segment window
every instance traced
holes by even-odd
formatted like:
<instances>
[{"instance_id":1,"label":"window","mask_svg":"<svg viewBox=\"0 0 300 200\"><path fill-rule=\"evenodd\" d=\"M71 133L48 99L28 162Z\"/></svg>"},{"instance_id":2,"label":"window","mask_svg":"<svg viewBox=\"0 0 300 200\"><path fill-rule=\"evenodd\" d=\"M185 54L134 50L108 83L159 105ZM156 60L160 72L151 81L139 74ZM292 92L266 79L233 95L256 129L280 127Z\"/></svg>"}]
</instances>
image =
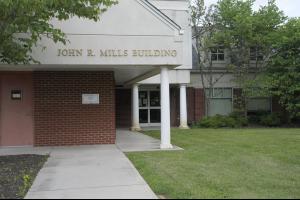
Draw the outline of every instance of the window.
<instances>
[{"instance_id":1,"label":"window","mask_svg":"<svg viewBox=\"0 0 300 200\"><path fill-rule=\"evenodd\" d=\"M254 98L248 99L247 104L247 109L249 112L260 111L271 111L271 98L261 97L263 98Z\"/></svg>"},{"instance_id":2,"label":"window","mask_svg":"<svg viewBox=\"0 0 300 200\"><path fill-rule=\"evenodd\" d=\"M261 48L257 47L251 47L250 50L250 60L253 61L262 61L264 57L263 58L263 54Z\"/></svg>"},{"instance_id":3,"label":"window","mask_svg":"<svg viewBox=\"0 0 300 200\"><path fill-rule=\"evenodd\" d=\"M152 90L150 91L139 91L139 111L140 123L146 125L154 124L158 124L161 122L161 118L160 91Z\"/></svg>"},{"instance_id":4,"label":"window","mask_svg":"<svg viewBox=\"0 0 300 200\"><path fill-rule=\"evenodd\" d=\"M225 57L224 48L220 47L214 47L216 48L212 48L211 51L211 60L214 61L224 61L225 59Z\"/></svg>"},{"instance_id":5,"label":"window","mask_svg":"<svg viewBox=\"0 0 300 200\"><path fill-rule=\"evenodd\" d=\"M232 88L214 88L211 90L210 97L210 104L208 108L207 107L208 112L208 116L213 116L218 114L221 115L229 115L232 111ZM210 92L209 91L209 89L206 89L206 92ZM209 95L208 93L206 94Z\"/></svg>"},{"instance_id":6,"label":"window","mask_svg":"<svg viewBox=\"0 0 300 200\"><path fill-rule=\"evenodd\" d=\"M210 95L212 99L213 98L232 98L232 89L230 88L213 88ZM209 92L209 89L207 89L206 92ZM207 95L209 95L208 93Z\"/></svg>"}]
</instances>

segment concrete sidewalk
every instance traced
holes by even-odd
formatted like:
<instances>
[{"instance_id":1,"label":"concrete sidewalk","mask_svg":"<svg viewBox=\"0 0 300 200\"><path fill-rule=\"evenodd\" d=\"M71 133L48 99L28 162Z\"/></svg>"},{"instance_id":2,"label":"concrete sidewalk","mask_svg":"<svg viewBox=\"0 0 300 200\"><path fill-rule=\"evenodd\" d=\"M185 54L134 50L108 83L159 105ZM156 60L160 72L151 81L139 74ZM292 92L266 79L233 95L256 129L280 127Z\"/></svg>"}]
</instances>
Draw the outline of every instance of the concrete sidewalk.
<instances>
[{"instance_id":1,"label":"concrete sidewalk","mask_svg":"<svg viewBox=\"0 0 300 200\"><path fill-rule=\"evenodd\" d=\"M142 199L156 199L156 196L135 168L123 153L114 145L100 145L98 146L61 147L51 149L50 158L38 175L33 185L27 195L25 199L83 199Z\"/></svg>"}]
</instances>

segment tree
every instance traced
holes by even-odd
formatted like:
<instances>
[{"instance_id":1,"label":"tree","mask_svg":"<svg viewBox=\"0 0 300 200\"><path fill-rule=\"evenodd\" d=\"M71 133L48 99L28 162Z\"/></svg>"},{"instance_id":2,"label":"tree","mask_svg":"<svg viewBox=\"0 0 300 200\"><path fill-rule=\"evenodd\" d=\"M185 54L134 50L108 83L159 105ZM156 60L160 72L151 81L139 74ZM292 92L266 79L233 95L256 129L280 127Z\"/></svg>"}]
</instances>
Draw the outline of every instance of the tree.
<instances>
[{"instance_id":1,"label":"tree","mask_svg":"<svg viewBox=\"0 0 300 200\"><path fill-rule=\"evenodd\" d=\"M0 63L13 64L29 64L27 63L37 62L30 54L33 48L41 38L43 36L52 39L55 43L59 42L66 43L66 35L61 30L54 27L50 22L51 19L56 18L60 20L67 20L74 16L85 18L96 21L100 20L100 14L106 11L107 8L117 3L117 0L0 0Z\"/></svg>"},{"instance_id":2,"label":"tree","mask_svg":"<svg viewBox=\"0 0 300 200\"><path fill-rule=\"evenodd\" d=\"M217 31L216 27L214 18L215 6L213 5L208 8L204 7L204 0L193 0L191 8L191 17L193 36L194 45L196 53L196 61L199 68L200 76L203 89L204 89L206 113L208 114L210 112L209 109L210 108L212 92L214 87L225 74L226 70L224 72L218 71L218 73L215 73L214 70L213 62L211 58L211 50L216 47L213 35Z\"/></svg>"},{"instance_id":3,"label":"tree","mask_svg":"<svg viewBox=\"0 0 300 200\"><path fill-rule=\"evenodd\" d=\"M254 87L261 87L258 85L253 85L256 76L260 74L265 68L269 59L273 54L273 45L276 41L277 32L286 19L283 13L276 5L275 0L269 0L268 4L262 7L257 11L253 11L253 4L256 0L220 0L216 6L214 17L216 29L217 30L214 34L215 43L223 44L230 62L229 67L234 76L234 80L242 91L242 93L240 109L246 114L246 102L251 93L249 92Z\"/></svg>"},{"instance_id":4,"label":"tree","mask_svg":"<svg viewBox=\"0 0 300 200\"><path fill-rule=\"evenodd\" d=\"M282 106L288 113L288 122L290 122L294 119L300 117L300 18L295 18L289 20L286 24L282 26L277 34L277 39L274 45L274 53L270 58L265 73L261 76L260 80L264 83L264 86L271 95L279 98L279 102Z\"/></svg>"}]
</instances>

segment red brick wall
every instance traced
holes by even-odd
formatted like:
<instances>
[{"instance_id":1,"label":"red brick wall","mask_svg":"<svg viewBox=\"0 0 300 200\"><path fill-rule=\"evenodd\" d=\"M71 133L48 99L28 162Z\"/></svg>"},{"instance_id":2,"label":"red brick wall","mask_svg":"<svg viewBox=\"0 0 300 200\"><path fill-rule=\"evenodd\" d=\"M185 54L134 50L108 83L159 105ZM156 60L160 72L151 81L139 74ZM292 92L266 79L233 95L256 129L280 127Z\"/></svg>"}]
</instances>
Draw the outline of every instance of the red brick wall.
<instances>
[{"instance_id":1,"label":"red brick wall","mask_svg":"<svg viewBox=\"0 0 300 200\"><path fill-rule=\"evenodd\" d=\"M195 91L195 121L198 121L202 119L205 115L205 97L204 90L201 88L196 88Z\"/></svg>"},{"instance_id":2,"label":"red brick wall","mask_svg":"<svg viewBox=\"0 0 300 200\"><path fill-rule=\"evenodd\" d=\"M116 123L117 127L124 128L124 127L128 128L131 127L132 110L131 95L131 89L117 89L116 92Z\"/></svg>"},{"instance_id":3,"label":"red brick wall","mask_svg":"<svg viewBox=\"0 0 300 200\"><path fill-rule=\"evenodd\" d=\"M35 127L35 146L42 146L80 145L103 144L114 144L116 139L115 120L115 85L113 72L34 72L34 101L35 105L34 109ZM82 105L82 93L100 93L100 105Z\"/></svg>"},{"instance_id":4,"label":"red brick wall","mask_svg":"<svg viewBox=\"0 0 300 200\"><path fill-rule=\"evenodd\" d=\"M187 111L188 123L191 124L194 122L195 122L195 89L193 88L187 88Z\"/></svg>"},{"instance_id":5,"label":"red brick wall","mask_svg":"<svg viewBox=\"0 0 300 200\"><path fill-rule=\"evenodd\" d=\"M204 90L201 88L188 88L187 93L188 120L188 124L189 122L190 124L198 121L202 119L205 115L205 101Z\"/></svg>"},{"instance_id":6,"label":"red brick wall","mask_svg":"<svg viewBox=\"0 0 300 200\"><path fill-rule=\"evenodd\" d=\"M171 87L170 90L170 114L171 126L174 127L178 127L180 124L180 91L178 87Z\"/></svg>"}]
</instances>

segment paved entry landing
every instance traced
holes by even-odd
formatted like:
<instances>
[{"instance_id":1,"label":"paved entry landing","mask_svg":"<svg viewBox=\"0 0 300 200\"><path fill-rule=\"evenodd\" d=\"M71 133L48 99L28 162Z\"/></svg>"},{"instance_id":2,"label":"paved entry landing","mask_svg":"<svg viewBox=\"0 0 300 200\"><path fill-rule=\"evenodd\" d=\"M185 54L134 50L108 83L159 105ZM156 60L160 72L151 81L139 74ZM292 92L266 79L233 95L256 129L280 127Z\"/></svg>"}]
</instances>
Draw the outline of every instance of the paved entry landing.
<instances>
[{"instance_id":1,"label":"paved entry landing","mask_svg":"<svg viewBox=\"0 0 300 200\"><path fill-rule=\"evenodd\" d=\"M118 148L122 150L124 152L131 152L150 151L161 151L160 146L160 140L153 138L138 132L134 132L124 129L118 129L117 132L117 144ZM169 150L184 150L181 148L176 146L172 146L175 148Z\"/></svg>"},{"instance_id":2,"label":"paved entry landing","mask_svg":"<svg viewBox=\"0 0 300 200\"><path fill-rule=\"evenodd\" d=\"M50 157L44 167L40 172L38 176L26 197L28 199L53 199L108 199L148 199L157 198L150 188L131 163L123 153L114 145L100 145L98 146L61 147L50 149Z\"/></svg>"}]
</instances>

